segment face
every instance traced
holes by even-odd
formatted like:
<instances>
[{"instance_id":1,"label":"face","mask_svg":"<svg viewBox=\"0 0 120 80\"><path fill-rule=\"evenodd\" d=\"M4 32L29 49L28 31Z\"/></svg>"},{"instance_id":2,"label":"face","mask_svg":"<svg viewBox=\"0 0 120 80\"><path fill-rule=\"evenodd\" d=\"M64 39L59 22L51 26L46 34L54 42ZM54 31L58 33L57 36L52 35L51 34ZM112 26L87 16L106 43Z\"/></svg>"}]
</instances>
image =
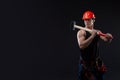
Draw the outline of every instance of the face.
<instances>
[{"instance_id":1,"label":"face","mask_svg":"<svg viewBox=\"0 0 120 80\"><path fill-rule=\"evenodd\" d=\"M93 19L85 19L84 22L85 26L87 26L92 27L94 24L95 20Z\"/></svg>"}]
</instances>

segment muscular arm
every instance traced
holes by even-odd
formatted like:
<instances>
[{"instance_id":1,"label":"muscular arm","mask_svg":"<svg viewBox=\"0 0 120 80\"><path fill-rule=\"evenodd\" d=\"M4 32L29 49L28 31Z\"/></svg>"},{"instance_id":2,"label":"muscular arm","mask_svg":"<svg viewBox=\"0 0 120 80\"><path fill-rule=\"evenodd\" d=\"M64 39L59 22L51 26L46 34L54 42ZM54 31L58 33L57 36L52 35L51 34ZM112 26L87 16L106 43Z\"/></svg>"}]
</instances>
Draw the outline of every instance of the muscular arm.
<instances>
[{"instance_id":1,"label":"muscular arm","mask_svg":"<svg viewBox=\"0 0 120 80\"><path fill-rule=\"evenodd\" d=\"M84 30L80 30L79 32L78 30L77 37L78 43L80 48L83 49L89 46L89 45L92 41L95 35L96 35L95 31L94 34L92 34L89 38L85 39L86 34Z\"/></svg>"}]
</instances>

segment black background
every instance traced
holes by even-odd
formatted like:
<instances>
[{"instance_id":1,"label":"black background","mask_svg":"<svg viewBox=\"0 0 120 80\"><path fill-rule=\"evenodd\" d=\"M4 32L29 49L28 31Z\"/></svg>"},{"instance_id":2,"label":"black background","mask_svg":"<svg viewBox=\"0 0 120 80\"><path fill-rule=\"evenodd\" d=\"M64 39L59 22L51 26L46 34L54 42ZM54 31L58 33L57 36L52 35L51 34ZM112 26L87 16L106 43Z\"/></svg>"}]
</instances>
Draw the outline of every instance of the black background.
<instances>
[{"instance_id":1,"label":"black background","mask_svg":"<svg viewBox=\"0 0 120 80\"><path fill-rule=\"evenodd\" d=\"M119 22L120 18L119 13L120 15L120 10L118 5L116 1L112 0L107 1L99 0L46 0L7 0L3 2L1 2L1 37L1 67L2 65L1 71L2 75L1 76L2 80L10 79L21 80L73 80L77 80L78 63L79 61L80 52L78 47L77 40L76 36L77 30L73 31L70 27L71 20L72 21L77 21L77 24L80 25L84 26L83 21L81 20L83 12L87 10L90 10L94 12L96 17L95 28L99 29L105 33L109 32L110 33L112 34L114 38L111 44L106 43L102 41L101 42L100 49L101 55L104 61L104 62L108 68L108 72L106 74L105 79L108 80L119 80L120 68L119 70L120 64L120 56L119 52L120 42L120 36L119 32L120 26Z\"/></svg>"}]
</instances>

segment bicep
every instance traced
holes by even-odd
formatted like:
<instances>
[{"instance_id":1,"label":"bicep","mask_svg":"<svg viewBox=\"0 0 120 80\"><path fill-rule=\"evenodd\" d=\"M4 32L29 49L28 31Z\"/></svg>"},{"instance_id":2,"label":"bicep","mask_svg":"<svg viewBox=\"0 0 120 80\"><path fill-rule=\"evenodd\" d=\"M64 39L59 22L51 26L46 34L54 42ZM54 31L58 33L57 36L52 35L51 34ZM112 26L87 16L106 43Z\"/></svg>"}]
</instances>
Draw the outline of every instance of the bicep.
<instances>
[{"instance_id":1,"label":"bicep","mask_svg":"<svg viewBox=\"0 0 120 80\"><path fill-rule=\"evenodd\" d=\"M85 40L85 33L81 31L79 33L78 31L77 38L79 45Z\"/></svg>"}]
</instances>

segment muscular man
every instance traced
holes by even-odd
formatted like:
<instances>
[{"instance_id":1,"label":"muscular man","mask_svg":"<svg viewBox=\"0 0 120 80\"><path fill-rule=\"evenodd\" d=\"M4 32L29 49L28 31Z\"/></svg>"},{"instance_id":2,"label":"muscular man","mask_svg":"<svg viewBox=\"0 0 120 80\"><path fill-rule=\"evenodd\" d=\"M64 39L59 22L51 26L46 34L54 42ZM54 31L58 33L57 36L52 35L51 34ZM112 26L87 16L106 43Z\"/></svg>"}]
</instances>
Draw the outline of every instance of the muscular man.
<instances>
[{"instance_id":1,"label":"muscular man","mask_svg":"<svg viewBox=\"0 0 120 80\"><path fill-rule=\"evenodd\" d=\"M105 68L102 61L100 61L100 57L98 60L99 55L99 51L98 50L99 46L98 44L100 39L106 42L111 42L112 38L111 40L112 35L110 33L106 33L106 36L99 36L97 33L102 31L94 29L95 16L93 12L91 11L87 11L83 14L83 18L82 19L84 20L85 28L91 29L92 31L93 32L88 32L83 30L79 30L77 33L77 37L78 43L81 53L80 63L79 70L80 68L79 75L79 80L103 80L103 73L105 72Z\"/></svg>"}]
</instances>

